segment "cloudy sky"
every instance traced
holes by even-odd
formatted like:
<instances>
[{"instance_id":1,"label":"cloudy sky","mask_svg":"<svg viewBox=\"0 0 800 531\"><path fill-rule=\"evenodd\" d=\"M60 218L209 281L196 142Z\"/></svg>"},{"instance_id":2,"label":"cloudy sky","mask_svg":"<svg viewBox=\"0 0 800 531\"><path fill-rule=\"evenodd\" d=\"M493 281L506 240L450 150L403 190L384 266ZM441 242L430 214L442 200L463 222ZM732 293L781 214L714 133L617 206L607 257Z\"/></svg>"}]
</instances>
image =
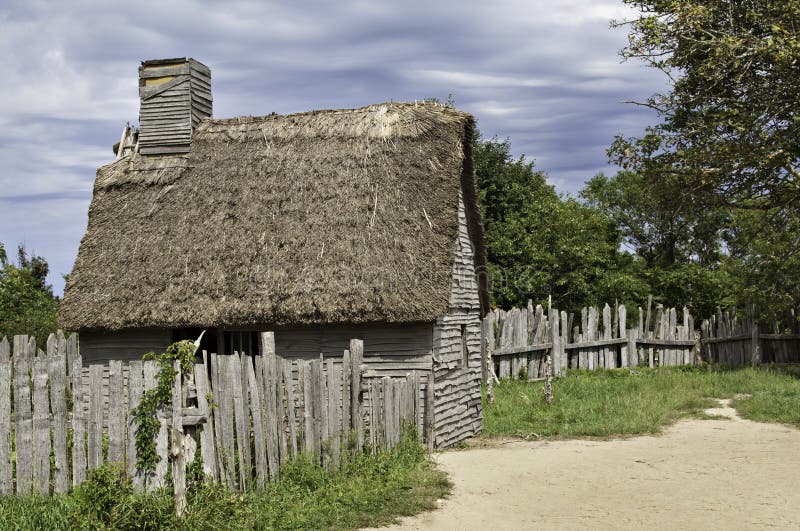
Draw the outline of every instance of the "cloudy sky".
<instances>
[{"instance_id":1,"label":"cloudy sky","mask_svg":"<svg viewBox=\"0 0 800 531\"><path fill-rule=\"evenodd\" d=\"M381 1L195 2L184 0L138 0L133 2L4 0L0 6L0 198L0 241L12 252L20 242L47 259L52 267L49 279L59 294L64 287L60 274L70 272L86 222L96 168L113 160L111 146L118 141L124 123L138 121L137 69L141 60L183 56L194 57L211 67L215 117L298 112L312 109L353 107L390 100L405 101L453 95L456 106L474 114L484 136L509 137L515 154L532 157L560 192L574 193L598 171L615 172L606 163L605 150L617 133L635 134L654 118L641 108L623 102L663 90L663 79L637 63L620 63L617 52L627 40L624 29L609 30L609 21L633 14L618 0Z\"/></svg>"}]
</instances>

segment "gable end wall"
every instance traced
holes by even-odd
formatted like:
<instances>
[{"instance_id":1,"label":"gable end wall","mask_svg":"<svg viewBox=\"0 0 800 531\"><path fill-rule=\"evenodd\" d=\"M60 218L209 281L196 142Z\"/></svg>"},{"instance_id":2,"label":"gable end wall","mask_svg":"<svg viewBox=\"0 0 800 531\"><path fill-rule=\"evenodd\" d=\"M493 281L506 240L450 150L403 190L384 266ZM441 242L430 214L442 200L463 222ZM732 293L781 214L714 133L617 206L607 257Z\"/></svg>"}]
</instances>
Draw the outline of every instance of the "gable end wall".
<instances>
[{"instance_id":1,"label":"gable end wall","mask_svg":"<svg viewBox=\"0 0 800 531\"><path fill-rule=\"evenodd\" d=\"M458 237L453 247L454 260L449 311L446 315L439 317L434 325L433 336L434 353L435 411L435 445L440 448L450 446L470 437L480 434L482 430L482 410L480 390L481 382L481 331L479 291L475 273L475 257L473 245L469 234L464 203L460 194L459 201L459 228ZM462 324L465 328L469 363L464 367L462 356Z\"/></svg>"}]
</instances>

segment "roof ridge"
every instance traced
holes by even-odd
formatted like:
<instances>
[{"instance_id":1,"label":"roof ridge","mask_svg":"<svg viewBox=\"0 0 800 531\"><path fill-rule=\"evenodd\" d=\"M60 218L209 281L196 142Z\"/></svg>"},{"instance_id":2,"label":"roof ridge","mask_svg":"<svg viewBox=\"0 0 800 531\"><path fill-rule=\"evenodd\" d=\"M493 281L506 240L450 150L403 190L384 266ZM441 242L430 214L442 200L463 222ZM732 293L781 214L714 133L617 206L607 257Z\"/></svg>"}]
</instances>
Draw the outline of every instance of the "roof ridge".
<instances>
[{"instance_id":1,"label":"roof ridge","mask_svg":"<svg viewBox=\"0 0 800 531\"><path fill-rule=\"evenodd\" d=\"M411 102L398 102L392 101L370 104L365 106L350 108L334 108L316 109L283 114L273 112L266 115L243 115L232 117L203 119L218 124L243 124L270 119L288 118L321 115L349 114L372 111L376 111L382 108L425 108L436 109L442 112L465 117L470 116L467 112L437 101L420 100Z\"/></svg>"}]
</instances>

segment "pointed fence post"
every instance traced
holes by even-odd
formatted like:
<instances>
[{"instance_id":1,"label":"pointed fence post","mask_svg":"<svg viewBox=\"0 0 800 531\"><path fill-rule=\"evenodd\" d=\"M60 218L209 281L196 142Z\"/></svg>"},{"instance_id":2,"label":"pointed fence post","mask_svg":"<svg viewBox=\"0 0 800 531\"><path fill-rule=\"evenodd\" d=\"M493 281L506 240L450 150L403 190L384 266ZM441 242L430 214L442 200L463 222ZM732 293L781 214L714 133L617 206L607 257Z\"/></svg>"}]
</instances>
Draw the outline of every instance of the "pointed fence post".
<instances>
[{"instance_id":1,"label":"pointed fence post","mask_svg":"<svg viewBox=\"0 0 800 531\"><path fill-rule=\"evenodd\" d=\"M552 345L551 350L551 354L552 371L554 375L561 375L561 348L560 319L559 311L555 309L550 309L548 317L550 323L551 339Z\"/></svg>"},{"instance_id":2,"label":"pointed fence post","mask_svg":"<svg viewBox=\"0 0 800 531\"><path fill-rule=\"evenodd\" d=\"M627 330L626 325L627 311L625 305L622 304L617 308L618 320L617 319L619 338L623 339L627 338ZM628 367L629 363L629 344L622 344L620 347L620 367Z\"/></svg>"},{"instance_id":3,"label":"pointed fence post","mask_svg":"<svg viewBox=\"0 0 800 531\"><path fill-rule=\"evenodd\" d=\"M364 440L362 425L361 390L361 366L363 358L363 351L364 347L363 340L357 339L351 339L349 349L351 361L351 412L350 416L351 422L351 429L356 432L357 442L357 450L359 451L363 448Z\"/></svg>"},{"instance_id":4,"label":"pointed fence post","mask_svg":"<svg viewBox=\"0 0 800 531\"><path fill-rule=\"evenodd\" d=\"M11 429L11 379L12 375L10 346L7 338L3 337L0 343L0 495L8 495L12 493Z\"/></svg>"},{"instance_id":5,"label":"pointed fence post","mask_svg":"<svg viewBox=\"0 0 800 531\"><path fill-rule=\"evenodd\" d=\"M424 434L428 449L432 451L435 446L435 385L434 370L428 371L425 394L424 417Z\"/></svg>"},{"instance_id":6,"label":"pointed fence post","mask_svg":"<svg viewBox=\"0 0 800 531\"><path fill-rule=\"evenodd\" d=\"M178 517L182 517L186 510L187 505L186 494L186 469L184 449L184 436L182 418L183 409L182 392L182 383L183 377L181 370L180 361L175 360L173 369L176 373L175 380L172 390L172 412L171 437L172 477L174 492L175 511Z\"/></svg>"}]
</instances>

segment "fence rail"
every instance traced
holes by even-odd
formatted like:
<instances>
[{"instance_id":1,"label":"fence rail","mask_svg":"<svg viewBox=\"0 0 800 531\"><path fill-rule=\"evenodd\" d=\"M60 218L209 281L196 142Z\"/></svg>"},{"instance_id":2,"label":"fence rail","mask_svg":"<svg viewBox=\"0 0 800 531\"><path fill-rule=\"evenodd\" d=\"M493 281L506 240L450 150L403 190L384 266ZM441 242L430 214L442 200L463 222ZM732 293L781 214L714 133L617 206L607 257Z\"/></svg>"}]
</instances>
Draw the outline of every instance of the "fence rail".
<instances>
[{"instance_id":1,"label":"fence rail","mask_svg":"<svg viewBox=\"0 0 800 531\"><path fill-rule=\"evenodd\" d=\"M545 354L551 354L554 374L563 374L569 369L585 369L614 368L644 365L655 366L667 366L695 364L700 345L695 333L693 319L688 309L683 308L681 322L675 308L653 307L651 298L645 311L639 307L638 322L629 327L626 307L622 305L583 308L580 317L550 308L546 313L540 304L534 308L531 303L525 308L514 308L508 311L494 310L484 319L484 332L495 372L500 378L515 377L523 373L533 380L543 376Z\"/></svg>"},{"instance_id":2,"label":"fence rail","mask_svg":"<svg viewBox=\"0 0 800 531\"><path fill-rule=\"evenodd\" d=\"M136 469L136 427L131 414L145 391L156 386L157 368L155 361L115 361L83 367L75 336L66 337L61 333L49 337L46 353L37 347L34 338L14 336L12 349L7 339L0 340L0 494L62 493L85 480L88 470L109 463L120 463L140 488L164 487L169 467L178 500L185 483L186 468L199 455L205 475L240 490L259 487L278 476L281 466L304 451L328 467L335 466L345 453L368 447L374 452L398 444L404 424L414 424L427 441L432 441L433 388L415 372L404 378L363 378L363 341L353 339L341 357L307 360L288 360L274 354L274 335L265 332L265 356L203 354L187 376L177 375L170 405L158 411L160 428L154 442L160 459L154 472L144 474Z\"/></svg>"}]
</instances>

